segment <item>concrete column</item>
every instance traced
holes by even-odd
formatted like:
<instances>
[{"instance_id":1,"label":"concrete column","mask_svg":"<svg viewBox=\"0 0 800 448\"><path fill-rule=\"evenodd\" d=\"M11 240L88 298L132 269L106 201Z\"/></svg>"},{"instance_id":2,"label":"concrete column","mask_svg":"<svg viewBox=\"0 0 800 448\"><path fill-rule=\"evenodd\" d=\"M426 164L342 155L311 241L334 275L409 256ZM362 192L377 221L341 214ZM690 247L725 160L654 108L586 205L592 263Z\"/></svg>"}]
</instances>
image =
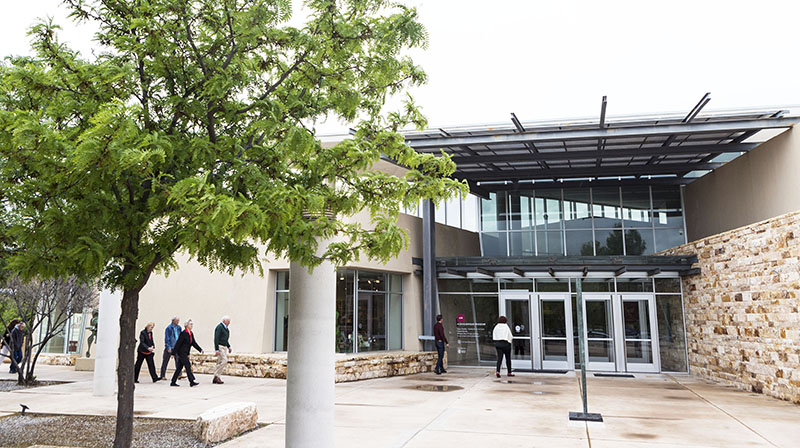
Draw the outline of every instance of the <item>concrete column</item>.
<instances>
[{"instance_id":1,"label":"concrete column","mask_svg":"<svg viewBox=\"0 0 800 448\"><path fill-rule=\"evenodd\" d=\"M290 284L287 382L285 446L295 448L317 448L334 446L335 358L336 272L332 263L325 261L311 272L296 262L290 263ZM327 245L320 243L320 248Z\"/></svg>"},{"instance_id":2,"label":"concrete column","mask_svg":"<svg viewBox=\"0 0 800 448\"><path fill-rule=\"evenodd\" d=\"M115 388L116 367L119 336L119 321L121 309L121 292L111 292L103 289L100 294L99 300L98 323L93 382L93 392L95 396L112 396Z\"/></svg>"},{"instance_id":3,"label":"concrete column","mask_svg":"<svg viewBox=\"0 0 800 448\"><path fill-rule=\"evenodd\" d=\"M435 204L430 200L426 199L423 203L423 216L422 220L423 230L423 327L424 335L433 336L433 327L436 321L435 317L438 312L438 296L436 262L435 225ZM428 340L423 342L423 350L429 351L436 350L432 340Z\"/></svg>"}]
</instances>

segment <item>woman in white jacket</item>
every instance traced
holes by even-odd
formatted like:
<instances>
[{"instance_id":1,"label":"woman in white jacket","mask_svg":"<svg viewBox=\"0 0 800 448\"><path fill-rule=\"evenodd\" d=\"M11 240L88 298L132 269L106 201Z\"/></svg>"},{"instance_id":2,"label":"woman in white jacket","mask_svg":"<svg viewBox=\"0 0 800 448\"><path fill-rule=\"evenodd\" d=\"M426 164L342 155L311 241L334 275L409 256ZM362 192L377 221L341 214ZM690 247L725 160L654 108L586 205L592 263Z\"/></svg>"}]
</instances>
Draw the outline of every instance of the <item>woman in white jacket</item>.
<instances>
[{"instance_id":1,"label":"woman in white jacket","mask_svg":"<svg viewBox=\"0 0 800 448\"><path fill-rule=\"evenodd\" d=\"M507 318L504 316L500 316L498 322L493 331L493 339L495 342L497 354L496 377L501 377L500 373L503 357L504 355L506 360L507 374L510 377L516 376L512 373L511 358L511 345L513 337L512 332L507 323Z\"/></svg>"}]
</instances>

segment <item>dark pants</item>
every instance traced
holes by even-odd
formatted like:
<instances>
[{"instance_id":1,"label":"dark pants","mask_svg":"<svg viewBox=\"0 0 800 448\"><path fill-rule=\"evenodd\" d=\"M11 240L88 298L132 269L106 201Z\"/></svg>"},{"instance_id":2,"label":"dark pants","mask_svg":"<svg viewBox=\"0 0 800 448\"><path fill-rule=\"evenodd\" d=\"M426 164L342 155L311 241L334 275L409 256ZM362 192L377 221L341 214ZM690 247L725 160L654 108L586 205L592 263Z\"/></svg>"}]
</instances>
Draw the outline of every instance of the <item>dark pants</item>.
<instances>
[{"instance_id":1,"label":"dark pants","mask_svg":"<svg viewBox=\"0 0 800 448\"><path fill-rule=\"evenodd\" d=\"M22 350L20 349L14 349L13 352L13 359L16 363L17 365L21 362L23 357ZM14 363L11 363L10 369L9 372L12 373L17 373L17 368L16 368Z\"/></svg>"},{"instance_id":2,"label":"dark pants","mask_svg":"<svg viewBox=\"0 0 800 448\"><path fill-rule=\"evenodd\" d=\"M512 372L511 359L511 344L507 341L496 341L495 344L496 344L497 358L496 371L499 373L501 369L503 357L504 355L506 360L507 372L510 373Z\"/></svg>"},{"instance_id":3,"label":"dark pants","mask_svg":"<svg viewBox=\"0 0 800 448\"><path fill-rule=\"evenodd\" d=\"M445 343L442 341L435 341L435 345L438 353L438 357L434 371L437 372L444 372L443 362L444 358L445 348Z\"/></svg>"},{"instance_id":4,"label":"dark pants","mask_svg":"<svg viewBox=\"0 0 800 448\"><path fill-rule=\"evenodd\" d=\"M171 383L176 383L180 376L182 370L185 368L187 376L191 384L195 382L195 377L191 369L191 364L189 360L188 356L176 355L177 367L174 373L172 378Z\"/></svg>"},{"instance_id":5,"label":"dark pants","mask_svg":"<svg viewBox=\"0 0 800 448\"><path fill-rule=\"evenodd\" d=\"M160 372L160 377L165 378L167 369L169 362L173 357L173 353L171 353L165 348L163 352L162 361ZM174 357L175 361L175 369L177 370L178 366L178 362L177 357Z\"/></svg>"},{"instance_id":6,"label":"dark pants","mask_svg":"<svg viewBox=\"0 0 800 448\"><path fill-rule=\"evenodd\" d=\"M137 360L136 360L134 373L135 381L138 381L139 376L142 364L145 360L147 363L149 372L153 381L157 381L159 378L156 374L156 370L154 362L154 353L146 354L139 352L137 354Z\"/></svg>"}]
</instances>

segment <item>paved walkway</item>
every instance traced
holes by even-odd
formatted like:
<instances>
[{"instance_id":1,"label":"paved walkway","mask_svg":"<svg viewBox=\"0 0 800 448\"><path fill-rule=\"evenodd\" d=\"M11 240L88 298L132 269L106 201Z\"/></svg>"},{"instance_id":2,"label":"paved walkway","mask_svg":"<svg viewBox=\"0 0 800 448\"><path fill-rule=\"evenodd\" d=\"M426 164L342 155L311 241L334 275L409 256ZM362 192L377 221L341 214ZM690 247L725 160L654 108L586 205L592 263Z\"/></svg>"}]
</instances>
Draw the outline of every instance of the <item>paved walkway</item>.
<instances>
[{"instance_id":1,"label":"paved walkway","mask_svg":"<svg viewBox=\"0 0 800 448\"><path fill-rule=\"evenodd\" d=\"M660 447L797 447L800 436L800 406L718 385L686 375L639 375L634 379L589 377L590 411L602 413L605 423L569 422L567 412L581 410L578 380L574 374L560 375L519 374L510 381L496 379L483 369L454 369L444 376L425 374L337 384L336 419L337 447L352 446L356 441L374 447L428 447L433 446L484 447ZM138 384L136 394L136 415L152 417L193 419L204 410L231 401L256 401L260 420L268 426L222 445L223 448L262 447L283 447L285 388L284 380L225 377L226 385L210 385L210 376L199 375L201 386L190 389L184 379L182 388L170 388L166 382ZM74 381L68 384L11 392L0 392L0 413L18 411L20 402L28 405L33 412L114 415L116 398L99 398L91 396L91 373L75 372L66 367L38 366L40 379Z\"/></svg>"}]
</instances>

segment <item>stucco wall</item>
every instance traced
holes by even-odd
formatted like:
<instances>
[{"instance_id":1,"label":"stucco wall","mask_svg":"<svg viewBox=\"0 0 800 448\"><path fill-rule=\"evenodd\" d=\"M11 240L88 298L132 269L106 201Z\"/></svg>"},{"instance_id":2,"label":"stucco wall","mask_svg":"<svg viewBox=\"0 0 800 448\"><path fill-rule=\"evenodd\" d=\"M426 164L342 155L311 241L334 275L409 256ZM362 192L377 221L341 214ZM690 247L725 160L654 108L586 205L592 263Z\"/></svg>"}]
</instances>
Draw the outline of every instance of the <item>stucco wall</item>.
<instances>
[{"instance_id":1,"label":"stucco wall","mask_svg":"<svg viewBox=\"0 0 800 448\"><path fill-rule=\"evenodd\" d=\"M230 275L218 272L212 273L198 263L182 256L178 258L180 267L168 276L154 275L141 293L138 330L151 320L156 323L155 335L159 354L163 346L163 330L173 315L180 315L182 323L189 318L193 319L199 344L208 352L213 350L213 330L223 315L231 316L231 345L234 350L241 353L267 353L273 351L274 343L275 301L275 270L288 270L288 261L281 259L265 259L263 263L265 277L252 273ZM404 350L421 350L418 337L422 332L422 276L414 273L420 267L413 264L412 258L422 258L422 236L421 219L401 213L398 224L409 234L409 247L395 258L384 264L363 260L353 262L346 267L386 271L402 274L404 291L403 310ZM469 255L480 255L479 239L476 233L437 224L436 229L437 249L440 256ZM352 218L367 223L367 215L359 214Z\"/></svg>"},{"instance_id":2,"label":"stucco wall","mask_svg":"<svg viewBox=\"0 0 800 448\"><path fill-rule=\"evenodd\" d=\"M800 265L800 212L794 212L702 239L668 250L664 254L697 254L701 274L683 278L684 298L690 368L691 373L726 382L740 388L800 403Z\"/></svg>"},{"instance_id":3,"label":"stucco wall","mask_svg":"<svg viewBox=\"0 0 800 448\"><path fill-rule=\"evenodd\" d=\"M791 128L718 169L696 180L684 188L684 200L688 242L795 211L800 210L800 137L800 129Z\"/></svg>"}]
</instances>

